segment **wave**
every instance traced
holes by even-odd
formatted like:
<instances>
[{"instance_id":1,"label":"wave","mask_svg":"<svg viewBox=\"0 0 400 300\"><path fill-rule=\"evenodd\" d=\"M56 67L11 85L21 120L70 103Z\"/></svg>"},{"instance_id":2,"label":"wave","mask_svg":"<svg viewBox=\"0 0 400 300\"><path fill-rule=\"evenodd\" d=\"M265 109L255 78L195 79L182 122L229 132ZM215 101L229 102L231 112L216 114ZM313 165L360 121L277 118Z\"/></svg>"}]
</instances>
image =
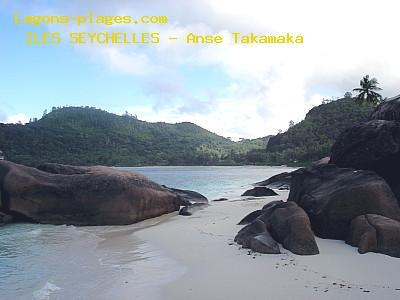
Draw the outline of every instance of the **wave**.
<instances>
[{"instance_id":1,"label":"wave","mask_svg":"<svg viewBox=\"0 0 400 300\"><path fill-rule=\"evenodd\" d=\"M43 233L43 230L41 229L36 229L26 232L30 235L37 236Z\"/></svg>"},{"instance_id":2,"label":"wave","mask_svg":"<svg viewBox=\"0 0 400 300\"><path fill-rule=\"evenodd\" d=\"M38 300L46 300L50 299L50 295L53 293L58 291L62 289L61 288L50 282L46 282L46 283L43 288L34 292L33 295L33 299Z\"/></svg>"}]
</instances>

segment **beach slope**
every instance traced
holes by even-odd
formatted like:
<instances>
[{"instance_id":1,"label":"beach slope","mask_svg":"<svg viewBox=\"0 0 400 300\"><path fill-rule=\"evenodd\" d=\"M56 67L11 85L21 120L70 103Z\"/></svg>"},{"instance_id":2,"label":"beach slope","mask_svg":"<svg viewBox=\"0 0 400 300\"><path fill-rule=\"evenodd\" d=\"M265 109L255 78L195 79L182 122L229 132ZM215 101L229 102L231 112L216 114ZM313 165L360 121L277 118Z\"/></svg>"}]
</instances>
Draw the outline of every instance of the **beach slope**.
<instances>
[{"instance_id":1,"label":"beach slope","mask_svg":"<svg viewBox=\"0 0 400 300\"><path fill-rule=\"evenodd\" d=\"M397 274L400 267L400 259L373 253L359 254L356 248L346 245L343 241L316 239L321 254L313 256L301 256L293 254L281 247L282 255L261 255L242 248L232 241L241 226L236 225L246 214L260 208L266 203L273 200L283 200L287 198L287 192L280 191L280 196L248 200L239 199L214 203L189 217L174 216L156 226L146 228L135 233L138 237L161 249L174 260L185 266L186 272L176 280L161 287L162 299L297 299L398 299L400 295L400 279Z\"/></svg>"}]
</instances>

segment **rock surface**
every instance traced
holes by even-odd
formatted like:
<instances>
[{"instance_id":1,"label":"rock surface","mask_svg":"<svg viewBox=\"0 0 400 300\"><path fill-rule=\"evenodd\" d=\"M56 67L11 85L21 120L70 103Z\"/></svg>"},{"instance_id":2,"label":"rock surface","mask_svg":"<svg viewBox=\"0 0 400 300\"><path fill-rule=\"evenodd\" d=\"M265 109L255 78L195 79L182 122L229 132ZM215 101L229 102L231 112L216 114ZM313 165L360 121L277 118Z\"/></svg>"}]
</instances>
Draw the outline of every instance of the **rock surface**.
<instances>
[{"instance_id":1,"label":"rock surface","mask_svg":"<svg viewBox=\"0 0 400 300\"><path fill-rule=\"evenodd\" d=\"M323 165L317 167L306 169L302 168L292 173L292 184L288 200L296 203L305 210L309 217L312 225L313 231L322 238L345 239L351 222L355 217L365 214L379 214L396 220L400 219L400 208L394 195L387 183L379 176L373 172L369 171L357 171L352 169L340 168L334 165Z\"/></svg>"},{"instance_id":2,"label":"rock surface","mask_svg":"<svg viewBox=\"0 0 400 300\"><path fill-rule=\"evenodd\" d=\"M331 162L341 167L348 167L365 170L371 170L382 176L392 188L400 201L400 122L394 121L375 120L350 128L342 133L332 147L331 152Z\"/></svg>"},{"instance_id":3,"label":"rock surface","mask_svg":"<svg viewBox=\"0 0 400 300\"><path fill-rule=\"evenodd\" d=\"M268 254L278 254L280 253L280 249L278 244L271 236L268 231L266 231L261 234L251 237L249 241L249 245L250 249L259 253Z\"/></svg>"},{"instance_id":4,"label":"rock surface","mask_svg":"<svg viewBox=\"0 0 400 300\"><path fill-rule=\"evenodd\" d=\"M184 216L190 216L196 212L208 206L208 203L194 203L188 206L184 206L180 209L178 214Z\"/></svg>"},{"instance_id":5,"label":"rock surface","mask_svg":"<svg viewBox=\"0 0 400 300\"><path fill-rule=\"evenodd\" d=\"M304 210L293 202L275 201L269 203L263 207L263 214L257 218L263 221L274 239L283 245L283 247L298 255L314 255L320 253L314 237L314 234L311 229L310 221Z\"/></svg>"},{"instance_id":6,"label":"rock surface","mask_svg":"<svg viewBox=\"0 0 400 300\"><path fill-rule=\"evenodd\" d=\"M316 161L312 162L311 166L313 167L329 164L330 160L330 157L324 157Z\"/></svg>"},{"instance_id":7,"label":"rock surface","mask_svg":"<svg viewBox=\"0 0 400 300\"><path fill-rule=\"evenodd\" d=\"M185 190L168 187L164 185L162 186L178 196L180 203L181 206L189 206L195 203L208 203L208 199L206 197L199 193L194 191L189 190Z\"/></svg>"},{"instance_id":8,"label":"rock surface","mask_svg":"<svg viewBox=\"0 0 400 300\"><path fill-rule=\"evenodd\" d=\"M284 190L288 190L290 189L291 177L291 173L287 172L283 172L283 173L278 174L271 177L266 180L259 182L255 183L255 186L261 186L268 187L274 189Z\"/></svg>"},{"instance_id":9,"label":"rock surface","mask_svg":"<svg viewBox=\"0 0 400 300\"><path fill-rule=\"evenodd\" d=\"M400 98L398 95L397 99L389 101L385 101L379 105L378 106L371 114L370 119L373 120L386 120L393 121L391 120L400 121Z\"/></svg>"},{"instance_id":10,"label":"rock surface","mask_svg":"<svg viewBox=\"0 0 400 300\"><path fill-rule=\"evenodd\" d=\"M257 210L255 211L254 211L245 216L238 224L239 225L244 225L248 224L252 222L257 218L263 213L263 210Z\"/></svg>"},{"instance_id":11,"label":"rock surface","mask_svg":"<svg viewBox=\"0 0 400 300\"><path fill-rule=\"evenodd\" d=\"M376 252L396 257L400 257L400 222L379 215L371 214L367 214L356 217L351 223L349 234L345 242L358 248L359 253Z\"/></svg>"},{"instance_id":12,"label":"rock surface","mask_svg":"<svg viewBox=\"0 0 400 300\"><path fill-rule=\"evenodd\" d=\"M49 173L58 174L68 175L79 174L84 174L89 173L91 169L96 167L89 167L76 166L64 165L52 163L48 163L40 165L36 168ZM177 195L181 206L189 206L195 203L208 203L208 199L203 195L197 192L189 190L185 190L174 188L168 187L162 184L162 187L168 190ZM103 166L99 168L104 168Z\"/></svg>"},{"instance_id":13,"label":"rock surface","mask_svg":"<svg viewBox=\"0 0 400 300\"><path fill-rule=\"evenodd\" d=\"M183 206L185 207L181 207L178 214L184 216L190 216L192 215L192 211L191 213L188 208L190 207L188 206Z\"/></svg>"},{"instance_id":14,"label":"rock surface","mask_svg":"<svg viewBox=\"0 0 400 300\"><path fill-rule=\"evenodd\" d=\"M400 108L400 95L379 105L371 115L371 121L352 127L342 132L332 147L330 156L313 163L309 168L302 168L292 172L279 174L261 182L255 183L256 187L266 187L278 189L290 188L288 202L272 201L259 210L253 212L244 217L238 224L249 224L240 231L236 238L247 246L255 249L260 245L260 251L271 252L271 243L269 237L280 243L287 249L298 254L315 254L319 252L312 232L323 238L341 239L352 245L357 246L360 253L375 252L397 257L400 257ZM261 247L260 240L265 240L266 248Z\"/></svg>"},{"instance_id":15,"label":"rock surface","mask_svg":"<svg viewBox=\"0 0 400 300\"><path fill-rule=\"evenodd\" d=\"M217 202L228 201L228 198L220 198L216 199L212 200L212 201Z\"/></svg>"},{"instance_id":16,"label":"rock surface","mask_svg":"<svg viewBox=\"0 0 400 300\"><path fill-rule=\"evenodd\" d=\"M274 196L279 195L271 189L270 188L262 187L255 187L252 189L248 190L241 195L242 196L262 197L265 196Z\"/></svg>"},{"instance_id":17,"label":"rock surface","mask_svg":"<svg viewBox=\"0 0 400 300\"><path fill-rule=\"evenodd\" d=\"M250 239L255 236L259 234L266 233L267 229L264 222L260 220L256 219L258 220L255 220L251 223L241 229L236 236L235 235L234 241L241 245L245 248L249 248L250 246Z\"/></svg>"},{"instance_id":18,"label":"rock surface","mask_svg":"<svg viewBox=\"0 0 400 300\"><path fill-rule=\"evenodd\" d=\"M48 173L64 175L72 175L83 174L87 174L92 172L93 168L105 168L101 166L88 167L84 166L78 166L66 165L54 163L47 163L38 166L37 169Z\"/></svg>"},{"instance_id":19,"label":"rock surface","mask_svg":"<svg viewBox=\"0 0 400 300\"><path fill-rule=\"evenodd\" d=\"M141 175L105 167L77 167L52 164L42 166L41 170L20 165L5 161L0 161L0 184L2 192L1 206L0 211L10 215L17 219L23 218L39 223L85 225L116 225L129 224L179 210L179 197L174 193L153 182Z\"/></svg>"},{"instance_id":20,"label":"rock surface","mask_svg":"<svg viewBox=\"0 0 400 300\"><path fill-rule=\"evenodd\" d=\"M1 224L5 224L12 223L13 221L13 217L9 215L5 214L1 212L0 213L0 226Z\"/></svg>"},{"instance_id":21,"label":"rock surface","mask_svg":"<svg viewBox=\"0 0 400 300\"><path fill-rule=\"evenodd\" d=\"M254 220L252 223L244 227L239 231L234 240L245 248L249 248L254 251L261 253L268 254L280 254L280 249L278 243L272 238L267 229L264 223L260 220Z\"/></svg>"},{"instance_id":22,"label":"rock surface","mask_svg":"<svg viewBox=\"0 0 400 300\"><path fill-rule=\"evenodd\" d=\"M240 244L245 248L249 248L260 253L278 253L279 247L277 242L281 243L283 247L291 251L296 254L303 255L311 255L318 254L319 252L310 224L308 217L304 211L293 202L272 201L261 209L249 214L240 223L251 222L250 224L241 229L235 237L235 241Z\"/></svg>"}]
</instances>

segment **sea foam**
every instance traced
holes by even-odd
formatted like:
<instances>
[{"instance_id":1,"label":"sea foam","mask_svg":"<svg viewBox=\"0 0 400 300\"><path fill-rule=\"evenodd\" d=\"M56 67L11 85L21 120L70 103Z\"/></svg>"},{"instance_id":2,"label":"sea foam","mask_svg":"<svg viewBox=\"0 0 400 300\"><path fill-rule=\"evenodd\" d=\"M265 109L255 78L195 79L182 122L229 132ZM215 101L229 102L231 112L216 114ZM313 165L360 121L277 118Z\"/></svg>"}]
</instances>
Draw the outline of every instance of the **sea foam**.
<instances>
[{"instance_id":1,"label":"sea foam","mask_svg":"<svg viewBox=\"0 0 400 300\"><path fill-rule=\"evenodd\" d=\"M50 295L55 292L59 290L61 290L61 288L50 282L46 282L46 283L43 288L34 292L33 295L33 299L38 300L46 300L50 299Z\"/></svg>"}]
</instances>

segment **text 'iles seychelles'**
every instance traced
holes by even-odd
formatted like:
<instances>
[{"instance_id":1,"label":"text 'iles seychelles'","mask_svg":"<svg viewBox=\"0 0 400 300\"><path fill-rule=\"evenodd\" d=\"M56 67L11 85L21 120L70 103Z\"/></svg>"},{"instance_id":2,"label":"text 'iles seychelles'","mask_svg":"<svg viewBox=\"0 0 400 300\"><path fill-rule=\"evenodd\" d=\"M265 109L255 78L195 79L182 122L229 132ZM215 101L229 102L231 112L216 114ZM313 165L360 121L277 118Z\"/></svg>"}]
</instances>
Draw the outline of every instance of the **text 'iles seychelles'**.
<instances>
[{"instance_id":1,"label":"text 'iles seychelles'","mask_svg":"<svg viewBox=\"0 0 400 300\"><path fill-rule=\"evenodd\" d=\"M182 41L188 44L219 44L223 43L242 44L304 44L304 35L294 35L289 33L276 35L258 35L253 33L243 34L236 32L231 32L231 39L226 39L226 36L220 35L205 35L190 33L186 34L184 38L178 37L163 36L158 32L144 32L140 33L136 32L73 32L69 34L69 43L74 44L157 44L164 40ZM46 32L39 34L35 32L27 32L27 44L33 44L37 45L44 44L57 44L61 42L61 35L57 32Z\"/></svg>"}]
</instances>

